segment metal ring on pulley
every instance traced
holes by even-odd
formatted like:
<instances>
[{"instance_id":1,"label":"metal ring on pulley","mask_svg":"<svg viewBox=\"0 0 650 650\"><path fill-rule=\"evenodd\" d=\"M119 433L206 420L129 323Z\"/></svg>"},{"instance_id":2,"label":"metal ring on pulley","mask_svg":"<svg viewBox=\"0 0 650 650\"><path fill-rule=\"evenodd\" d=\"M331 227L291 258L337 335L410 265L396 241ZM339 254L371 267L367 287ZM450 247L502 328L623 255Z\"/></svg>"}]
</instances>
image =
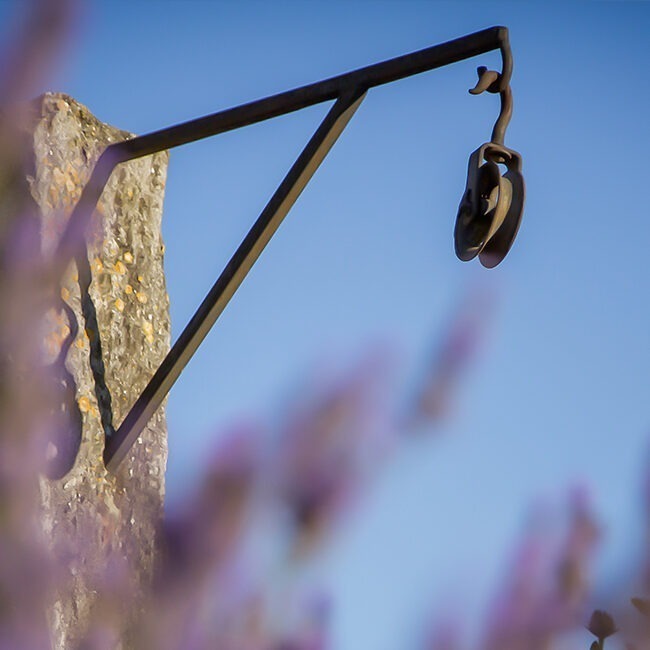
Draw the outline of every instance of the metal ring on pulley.
<instances>
[{"instance_id":1,"label":"metal ring on pulley","mask_svg":"<svg viewBox=\"0 0 650 650\"><path fill-rule=\"evenodd\" d=\"M490 142L483 145L470 156L466 189L460 204L454 234L456 254L462 261L468 261L478 256L483 266L491 269L502 261L512 245L518 229L523 210L525 188L521 171L521 157L518 153L503 146ZM508 170L506 174L502 176L497 162L505 164Z\"/></svg>"}]
</instances>

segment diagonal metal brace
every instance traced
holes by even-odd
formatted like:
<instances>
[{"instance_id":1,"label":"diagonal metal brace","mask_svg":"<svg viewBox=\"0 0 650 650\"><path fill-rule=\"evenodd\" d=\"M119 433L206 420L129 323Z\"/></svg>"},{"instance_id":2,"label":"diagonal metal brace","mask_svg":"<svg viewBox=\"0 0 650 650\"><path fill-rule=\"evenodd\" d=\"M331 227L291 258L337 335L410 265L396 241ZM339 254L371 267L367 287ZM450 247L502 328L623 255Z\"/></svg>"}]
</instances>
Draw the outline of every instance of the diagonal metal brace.
<instances>
[{"instance_id":1,"label":"diagonal metal brace","mask_svg":"<svg viewBox=\"0 0 650 650\"><path fill-rule=\"evenodd\" d=\"M108 439L104 454L104 460L108 471L115 471L151 417L159 407L185 366L194 354L265 247L364 99L365 91L355 90L338 99L303 150L190 321L116 432Z\"/></svg>"}]
</instances>

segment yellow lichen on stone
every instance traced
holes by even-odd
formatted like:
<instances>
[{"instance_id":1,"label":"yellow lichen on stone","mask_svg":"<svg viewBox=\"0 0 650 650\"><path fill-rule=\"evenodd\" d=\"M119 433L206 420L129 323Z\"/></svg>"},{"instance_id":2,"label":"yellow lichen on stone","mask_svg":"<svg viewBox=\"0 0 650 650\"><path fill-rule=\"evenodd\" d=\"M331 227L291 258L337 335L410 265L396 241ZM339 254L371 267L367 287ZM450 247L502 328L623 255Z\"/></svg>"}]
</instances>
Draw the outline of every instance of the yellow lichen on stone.
<instances>
[{"instance_id":1,"label":"yellow lichen on stone","mask_svg":"<svg viewBox=\"0 0 650 650\"><path fill-rule=\"evenodd\" d=\"M134 258L131 252L128 251L124 253L123 258L125 262L129 264L133 263Z\"/></svg>"},{"instance_id":2,"label":"yellow lichen on stone","mask_svg":"<svg viewBox=\"0 0 650 650\"><path fill-rule=\"evenodd\" d=\"M129 284L128 283L125 287L125 293L128 295L132 294L134 290L133 291L133 287Z\"/></svg>"},{"instance_id":3,"label":"yellow lichen on stone","mask_svg":"<svg viewBox=\"0 0 650 650\"><path fill-rule=\"evenodd\" d=\"M123 300L119 298L117 298L114 304L118 311L122 312L124 310L125 306L125 304Z\"/></svg>"},{"instance_id":4,"label":"yellow lichen on stone","mask_svg":"<svg viewBox=\"0 0 650 650\"><path fill-rule=\"evenodd\" d=\"M66 301L69 299L70 295L69 289L65 287L61 287L60 294L62 300Z\"/></svg>"},{"instance_id":5,"label":"yellow lichen on stone","mask_svg":"<svg viewBox=\"0 0 650 650\"><path fill-rule=\"evenodd\" d=\"M137 294L137 300L142 304L146 304L148 299L147 295L144 293L141 292Z\"/></svg>"},{"instance_id":6,"label":"yellow lichen on stone","mask_svg":"<svg viewBox=\"0 0 650 650\"><path fill-rule=\"evenodd\" d=\"M86 413L92 411L92 404L90 400L87 396L83 396L79 398L78 403L79 408L82 413Z\"/></svg>"},{"instance_id":7,"label":"yellow lichen on stone","mask_svg":"<svg viewBox=\"0 0 650 650\"><path fill-rule=\"evenodd\" d=\"M70 178L77 186L82 185L82 183L78 173L74 166L69 162L66 167L66 173Z\"/></svg>"},{"instance_id":8,"label":"yellow lichen on stone","mask_svg":"<svg viewBox=\"0 0 650 650\"><path fill-rule=\"evenodd\" d=\"M125 265L119 260L114 264L114 269L118 274L122 275L126 274L127 270Z\"/></svg>"},{"instance_id":9,"label":"yellow lichen on stone","mask_svg":"<svg viewBox=\"0 0 650 650\"><path fill-rule=\"evenodd\" d=\"M66 177L64 173L57 167L53 167L52 174L54 182L58 185L62 185L65 183Z\"/></svg>"},{"instance_id":10,"label":"yellow lichen on stone","mask_svg":"<svg viewBox=\"0 0 650 650\"><path fill-rule=\"evenodd\" d=\"M104 266L100 258L96 256L93 260L92 265L94 271L98 273L100 273L104 270Z\"/></svg>"},{"instance_id":11,"label":"yellow lichen on stone","mask_svg":"<svg viewBox=\"0 0 650 650\"><path fill-rule=\"evenodd\" d=\"M146 340L150 344L154 342L153 326L151 322L147 320L143 319L142 322L142 329L145 335Z\"/></svg>"},{"instance_id":12,"label":"yellow lichen on stone","mask_svg":"<svg viewBox=\"0 0 650 650\"><path fill-rule=\"evenodd\" d=\"M48 191L48 199L47 204L48 202L49 207L53 208L57 206L59 197L59 193L56 188L53 184Z\"/></svg>"},{"instance_id":13,"label":"yellow lichen on stone","mask_svg":"<svg viewBox=\"0 0 650 650\"><path fill-rule=\"evenodd\" d=\"M144 279L145 278L141 275L139 275L138 274L137 279L139 283L143 283Z\"/></svg>"},{"instance_id":14,"label":"yellow lichen on stone","mask_svg":"<svg viewBox=\"0 0 650 650\"><path fill-rule=\"evenodd\" d=\"M99 411L95 403L87 396L83 395L78 400L78 405L80 411L94 417L99 418Z\"/></svg>"}]
</instances>

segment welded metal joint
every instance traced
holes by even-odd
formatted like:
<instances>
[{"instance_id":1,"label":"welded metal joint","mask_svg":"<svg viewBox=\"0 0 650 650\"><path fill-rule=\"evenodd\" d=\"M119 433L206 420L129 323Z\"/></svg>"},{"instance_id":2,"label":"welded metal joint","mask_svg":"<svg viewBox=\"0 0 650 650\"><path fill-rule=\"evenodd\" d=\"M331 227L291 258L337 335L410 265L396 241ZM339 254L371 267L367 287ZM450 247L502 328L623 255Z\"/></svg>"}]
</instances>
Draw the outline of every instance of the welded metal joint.
<instances>
[{"instance_id":1,"label":"welded metal joint","mask_svg":"<svg viewBox=\"0 0 650 650\"><path fill-rule=\"evenodd\" d=\"M455 250L459 259L469 261L478 256L482 265L488 268L494 268L505 258L515 239L522 217L525 198L525 187L522 171L522 158L519 153L505 146L504 142L506 129L511 119L513 103L510 81L513 66L511 50L506 36L501 47L503 66L501 74L482 66L477 69L478 80L474 88L469 90L470 94L477 95L486 92L500 94L501 108L489 142L483 144L470 155L466 187L459 208L454 232ZM506 166L506 173L502 174L499 165Z\"/></svg>"},{"instance_id":2,"label":"welded metal joint","mask_svg":"<svg viewBox=\"0 0 650 650\"><path fill-rule=\"evenodd\" d=\"M494 266L502 260L514 239L523 207L524 188L521 173L521 156L502 144L512 110L510 83L512 61L507 28L499 26L490 28L418 51L144 135L110 145L99 158L63 233L53 261L52 277L59 277L70 261L86 254L84 236L93 211L114 168L122 163L329 101L335 102L165 358L118 428L106 441L104 461L109 472L116 470L191 358L359 106L370 89L498 49L502 52L502 73L479 69L479 82L471 93L498 92L501 97L501 111L493 130L492 139L471 155L466 188L455 228L456 252L461 259L468 260L478 255L485 266ZM502 177L498 164L506 165L508 172Z\"/></svg>"}]
</instances>

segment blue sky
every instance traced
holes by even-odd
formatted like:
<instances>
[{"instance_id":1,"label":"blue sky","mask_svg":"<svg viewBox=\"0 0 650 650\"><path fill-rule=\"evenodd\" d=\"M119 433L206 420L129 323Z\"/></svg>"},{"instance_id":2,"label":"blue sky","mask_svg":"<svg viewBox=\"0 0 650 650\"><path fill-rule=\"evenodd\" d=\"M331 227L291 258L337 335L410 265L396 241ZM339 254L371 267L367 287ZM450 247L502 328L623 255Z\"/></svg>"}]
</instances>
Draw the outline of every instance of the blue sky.
<instances>
[{"instance_id":1,"label":"blue sky","mask_svg":"<svg viewBox=\"0 0 650 650\"><path fill-rule=\"evenodd\" d=\"M650 279L644 242L649 242L647 154L650 143L650 7L647 3L243 2L93 2L86 11L63 69L49 88L70 93L103 120L139 134L499 24L508 25L516 64L512 83L516 110L505 142L523 154L527 194L526 215L515 246L503 265L492 271L455 259L451 234L470 153L488 138L499 108L496 96L469 96L477 65L500 66L495 52L372 91L172 392L168 408L170 447L168 486L170 503L179 502L217 431L243 415L266 419L310 366L324 359L355 359L372 344L387 341L399 350L405 375L418 368L460 296L469 286L485 284L500 297L485 348L459 396L456 416L436 438L405 447L384 475L366 506L326 560L322 576L335 592L334 642L337 650L404 648L418 616L452 593L475 610L494 585L532 499L559 499L576 480L591 485L608 534L602 580L616 573L633 542L640 481L650 433ZM170 163L165 208L166 265L174 331L177 336L327 109L321 106L173 151Z\"/></svg>"}]
</instances>

